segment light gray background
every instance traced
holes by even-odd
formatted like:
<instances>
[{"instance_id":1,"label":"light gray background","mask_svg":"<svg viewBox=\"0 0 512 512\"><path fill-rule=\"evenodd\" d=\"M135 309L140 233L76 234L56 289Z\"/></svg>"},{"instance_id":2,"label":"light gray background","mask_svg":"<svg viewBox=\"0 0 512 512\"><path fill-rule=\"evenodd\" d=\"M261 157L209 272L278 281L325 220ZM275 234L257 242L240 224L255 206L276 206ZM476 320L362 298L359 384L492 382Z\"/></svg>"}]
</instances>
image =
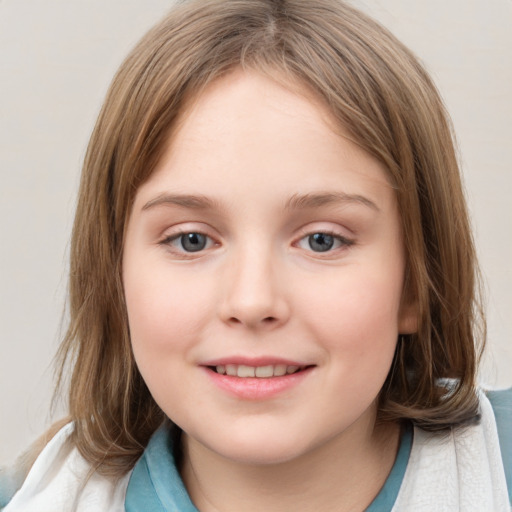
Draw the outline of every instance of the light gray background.
<instances>
[{"instance_id":1,"label":"light gray background","mask_svg":"<svg viewBox=\"0 0 512 512\"><path fill-rule=\"evenodd\" d=\"M0 463L8 462L50 424L49 405L52 389L52 358L59 340L66 285L68 243L80 168L87 141L104 95L115 69L138 38L171 7L171 0L0 0L0 409ZM384 23L418 54L433 75L449 107L459 138L468 196L487 290L489 322L489 355L481 380L496 387L512 386L512 86L512 0L352 0Z\"/></svg>"}]
</instances>

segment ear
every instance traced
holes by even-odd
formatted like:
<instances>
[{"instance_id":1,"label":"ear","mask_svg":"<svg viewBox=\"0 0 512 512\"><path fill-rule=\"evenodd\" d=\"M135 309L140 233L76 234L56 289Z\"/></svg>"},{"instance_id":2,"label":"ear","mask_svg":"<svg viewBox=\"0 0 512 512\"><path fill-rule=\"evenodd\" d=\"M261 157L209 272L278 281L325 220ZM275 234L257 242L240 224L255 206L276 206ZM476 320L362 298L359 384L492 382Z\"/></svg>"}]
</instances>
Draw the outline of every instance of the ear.
<instances>
[{"instance_id":1,"label":"ear","mask_svg":"<svg viewBox=\"0 0 512 512\"><path fill-rule=\"evenodd\" d=\"M400 307L398 319L398 330L399 334L413 334L418 332L419 322L419 308L417 300L411 300L409 301L403 301Z\"/></svg>"},{"instance_id":2,"label":"ear","mask_svg":"<svg viewBox=\"0 0 512 512\"><path fill-rule=\"evenodd\" d=\"M401 299L398 316L398 334L413 334L418 332L419 326L420 309L417 288L413 283L411 277L411 273L409 265L406 265L404 280Z\"/></svg>"}]
</instances>

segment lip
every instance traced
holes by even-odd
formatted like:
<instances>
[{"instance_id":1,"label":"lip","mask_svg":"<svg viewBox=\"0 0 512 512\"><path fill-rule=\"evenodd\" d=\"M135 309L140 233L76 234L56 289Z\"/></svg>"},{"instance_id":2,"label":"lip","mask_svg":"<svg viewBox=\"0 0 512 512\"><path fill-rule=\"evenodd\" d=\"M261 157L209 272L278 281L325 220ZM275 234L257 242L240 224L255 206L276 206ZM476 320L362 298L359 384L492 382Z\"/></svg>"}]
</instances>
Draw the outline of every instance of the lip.
<instances>
[{"instance_id":1,"label":"lip","mask_svg":"<svg viewBox=\"0 0 512 512\"><path fill-rule=\"evenodd\" d=\"M222 358L209 360L201 363L200 366L204 366L206 367L232 364L233 365L242 365L255 367L262 366L276 365L297 366L301 367L312 366L312 363L276 357L268 356L255 357L237 356L231 356Z\"/></svg>"},{"instance_id":2,"label":"lip","mask_svg":"<svg viewBox=\"0 0 512 512\"><path fill-rule=\"evenodd\" d=\"M228 364L241 364L251 366L263 366L273 364L286 364L290 366L305 366L295 362L287 362L281 359L258 359L256 364L254 359L241 358L212 360L212 364L205 365L201 365L201 368L213 384L223 392L233 397L241 400L256 401L261 401L268 400L290 391L299 386L310 376L315 366L310 364L303 369L295 373L276 377L263 378L257 377L245 377L231 376L217 373L210 367L214 366Z\"/></svg>"}]
</instances>

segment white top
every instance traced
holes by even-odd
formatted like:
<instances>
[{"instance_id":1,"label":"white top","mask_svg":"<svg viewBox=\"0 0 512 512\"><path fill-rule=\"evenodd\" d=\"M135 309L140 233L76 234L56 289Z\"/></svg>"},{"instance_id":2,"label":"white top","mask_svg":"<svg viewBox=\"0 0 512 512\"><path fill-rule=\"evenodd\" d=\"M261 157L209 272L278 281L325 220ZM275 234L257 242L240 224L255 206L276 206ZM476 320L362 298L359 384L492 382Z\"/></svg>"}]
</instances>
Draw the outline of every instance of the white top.
<instances>
[{"instance_id":1,"label":"white top","mask_svg":"<svg viewBox=\"0 0 512 512\"><path fill-rule=\"evenodd\" d=\"M408 511L421 512L510 512L511 508L509 500L505 474L498 437L495 417L489 401L482 392L480 396L481 420L479 425L469 427L465 430L452 430L444 436L431 433L415 428L413 444L405 476L392 512L404 512Z\"/></svg>"},{"instance_id":2,"label":"white top","mask_svg":"<svg viewBox=\"0 0 512 512\"><path fill-rule=\"evenodd\" d=\"M7 512L124 512L124 500L130 474L116 480L100 476L94 473L88 478L91 467L72 444L69 439L73 427L71 423L63 427L46 446L37 459L31 469L21 488L2 511Z\"/></svg>"}]
</instances>

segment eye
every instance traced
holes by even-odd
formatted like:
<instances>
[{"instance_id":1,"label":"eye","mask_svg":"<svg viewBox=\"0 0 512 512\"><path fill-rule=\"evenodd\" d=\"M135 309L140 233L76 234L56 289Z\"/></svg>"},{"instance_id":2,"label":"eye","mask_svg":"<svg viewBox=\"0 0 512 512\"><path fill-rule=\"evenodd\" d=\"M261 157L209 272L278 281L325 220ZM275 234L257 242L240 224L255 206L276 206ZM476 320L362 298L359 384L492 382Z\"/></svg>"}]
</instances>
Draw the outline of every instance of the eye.
<instances>
[{"instance_id":1,"label":"eye","mask_svg":"<svg viewBox=\"0 0 512 512\"><path fill-rule=\"evenodd\" d=\"M211 238L204 234L196 232L186 232L175 235L172 235L168 237L161 242L162 244L170 246L175 250L182 252L192 253L201 251L212 246L214 242Z\"/></svg>"},{"instance_id":2,"label":"eye","mask_svg":"<svg viewBox=\"0 0 512 512\"><path fill-rule=\"evenodd\" d=\"M350 246L353 242L339 235L325 232L318 232L307 235L300 240L299 239L298 246L303 249L311 250L318 253L327 252L345 246Z\"/></svg>"}]
</instances>

